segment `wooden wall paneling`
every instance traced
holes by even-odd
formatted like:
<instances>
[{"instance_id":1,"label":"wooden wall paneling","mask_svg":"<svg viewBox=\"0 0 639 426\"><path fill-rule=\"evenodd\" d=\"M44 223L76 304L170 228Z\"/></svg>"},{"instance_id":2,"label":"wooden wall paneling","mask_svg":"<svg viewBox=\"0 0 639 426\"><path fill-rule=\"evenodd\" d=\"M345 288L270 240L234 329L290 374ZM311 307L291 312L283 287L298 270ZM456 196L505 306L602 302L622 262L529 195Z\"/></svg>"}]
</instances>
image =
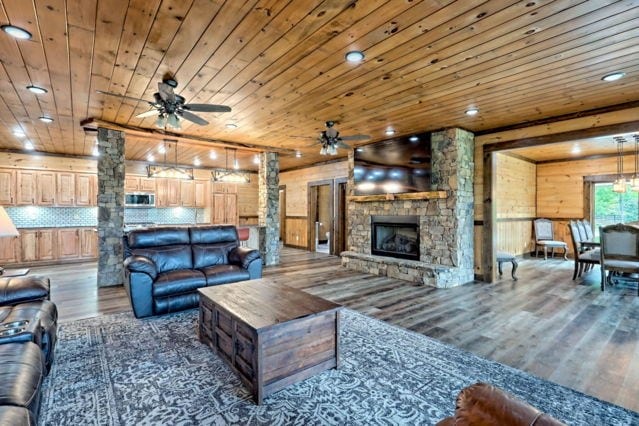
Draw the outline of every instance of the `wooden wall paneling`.
<instances>
[{"instance_id":1,"label":"wooden wall paneling","mask_svg":"<svg viewBox=\"0 0 639 426\"><path fill-rule=\"evenodd\" d=\"M284 243L287 245L304 248L306 249L308 246L307 235L307 221L308 221L306 216L302 217L286 216L286 232L285 239Z\"/></svg>"},{"instance_id":2,"label":"wooden wall paneling","mask_svg":"<svg viewBox=\"0 0 639 426\"><path fill-rule=\"evenodd\" d=\"M238 202L238 213L240 218L245 217L258 217L258 211L259 200L258 195L258 179L257 175L251 175L251 181L247 184L240 184L237 186Z\"/></svg>"},{"instance_id":3,"label":"wooden wall paneling","mask_svg":"<svg viewBox=\"0 0 639 426\"><path fill-rule=\"evenodd\" d=\"M497 220L496 228L495 232L496 236L495 246L497 251L504 251L519 256L527 254L534 250L533 223L532 219L523 219L521 220Z\"/></svg>"},{"instance_id":4,"label":"wooden wall paneling","mask_svg":"<svg viewBox=\"0 0 639 426\"><path fill-rule=\"evenodd\" d=\"M495 254L496 256L494 235L496 224L496 210L494 202L495 194L495 164L496 162L494 153L487 152L483 154L483 175L485 184L483 188L483 215L484 219L482 237L482 243L481 247L482 253L482 272L484 281L490 283L494 282L496 277L495 272Z\"/></svg>"},{"instance_id":5,"label":"wooden wall paneling","mask_svg":"<svg viewBox=\"0 0 639 426\"><path fill-rule=\"evenodd\" d=\"M280 172L280 184L287 186L287 193L292 196L287 197L287 214L290 216L308 216L307 197L307 183L314 181L320 181L328 179L342 178L348 176L348 166L347 161L331 163L296 170Z\"/></svg>"}]
</instances>

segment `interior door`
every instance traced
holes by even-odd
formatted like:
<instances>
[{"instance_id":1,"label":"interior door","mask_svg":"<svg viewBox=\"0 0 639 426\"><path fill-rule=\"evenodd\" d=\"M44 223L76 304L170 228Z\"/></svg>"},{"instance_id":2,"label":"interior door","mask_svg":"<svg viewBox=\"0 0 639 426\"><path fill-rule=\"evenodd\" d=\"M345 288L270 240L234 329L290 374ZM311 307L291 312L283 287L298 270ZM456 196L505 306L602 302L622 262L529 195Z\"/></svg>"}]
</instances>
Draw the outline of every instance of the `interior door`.
<instances>
[{"instance_id":1,"label":"interior door","mask_svg":"<svg viewBox=\"0 0 639 426\"><path fill-rule=\"evenodd\" d=\"M338 255L342 252L347 250L347 238L346 215L346 181L336 181L335 208L335 238L333 239L334 243L334 251L330 254Z\"/></svg>"},{"instance_id":2,"label":"interior door","mask_svg":"<svg viewBox=\"0 0 639 426\"><path fill-rule=\"evenodd\" d=\"M333 180L313 182L308 184L308 208L309 212L308 219L308 245L310 251L328 253L334 253L334 245L332 242L334 235L334 222L333 218L334 212L334 187Z\"/></svg>"}]
</instances>

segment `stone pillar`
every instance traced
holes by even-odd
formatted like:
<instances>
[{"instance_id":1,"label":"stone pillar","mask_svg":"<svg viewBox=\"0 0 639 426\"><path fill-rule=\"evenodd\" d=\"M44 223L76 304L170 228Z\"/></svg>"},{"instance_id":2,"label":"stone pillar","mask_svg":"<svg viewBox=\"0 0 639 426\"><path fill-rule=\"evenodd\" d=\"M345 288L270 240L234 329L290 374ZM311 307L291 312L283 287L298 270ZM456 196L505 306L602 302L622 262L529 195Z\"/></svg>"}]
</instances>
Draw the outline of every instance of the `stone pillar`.
<instances>
[{"instance_id":1,"label":"stone pillar","mask_svg":"<svg viewBox=\"0 0 639 426\"><path fill-rule=\"evenodd\" d=\"M431 139L432 147L432 186L438 190L447 190L448 198L444 200L439 200L440 219L445 230L442 234L443 241L450 251L450 263L458 268L457 273L460 283L471 282L474 278L474 212L473 195L474 173L474 134L459 128L452 128L432 133Z\"/></svg>"},{"instance_id":2,"label":"stone pillar","mask_svg":"<svg viewBox=\"0 0 639 426\"><path fill-rule=\"evenodd\" d=\"M279 264L280 258L280 246L279 242L280 226L279 197L279 158L277 153L269 152L264 152L260 154L259 179L259 204L258 208L259 224L262 228L260 238L260 249L265 265L274 265Z\"/></svg>"},{"instance_id":3,"label":"stone pillar","mask_svg":"<svg viewBox=\"0 0 639 426\"><path fill-rule=\"evenodd\" d=\"M122 241L124 216L125 142L124 132L102 128L98 128L98 135L99 155L97 168L98 172L98 195L97 199L98 211L98 287L121 285L124 281L123 252L123 246Z\"/></svg>"}]
</instances>

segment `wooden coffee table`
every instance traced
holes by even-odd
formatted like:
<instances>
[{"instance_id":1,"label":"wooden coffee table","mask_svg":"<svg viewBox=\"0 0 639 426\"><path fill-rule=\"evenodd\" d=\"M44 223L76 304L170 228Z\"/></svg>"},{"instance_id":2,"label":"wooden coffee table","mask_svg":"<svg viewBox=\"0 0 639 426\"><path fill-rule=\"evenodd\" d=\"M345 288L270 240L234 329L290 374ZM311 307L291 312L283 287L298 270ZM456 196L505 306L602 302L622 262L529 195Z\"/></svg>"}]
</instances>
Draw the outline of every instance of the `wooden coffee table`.
<instances>
[{"instance_id":1,"label":"wooden coffee table","mask_svg":"<svg viewBox=\"0 0 639 426\"><path fill-rule=\"evenodd\" d=\"M291 384L298 382L327 369L337 368L339 363L339 313L342 306L284 285L275 283L268 279L258 279L243 282L200 288L200 309L198 333L200 340L212 348L236 373L252 393L256 403L260 405L265 397Z\"/></svg>"}]
</instances>

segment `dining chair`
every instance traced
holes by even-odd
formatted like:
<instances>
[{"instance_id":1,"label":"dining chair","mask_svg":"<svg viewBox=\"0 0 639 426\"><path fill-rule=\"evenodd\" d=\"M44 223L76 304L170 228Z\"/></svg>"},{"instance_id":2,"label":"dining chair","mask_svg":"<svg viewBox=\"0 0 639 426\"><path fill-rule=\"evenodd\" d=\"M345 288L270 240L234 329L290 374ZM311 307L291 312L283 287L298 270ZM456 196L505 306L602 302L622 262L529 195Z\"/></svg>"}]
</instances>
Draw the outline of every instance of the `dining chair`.
<instances>
[{"instance_id":1,"label":"dining chair","mask_svg":"<svg viewBox=\"0 0 639 426\"><path fill-rule=\"evenodd\" d=\"M589 271L592 266L596 264L600 264L601 257L600 252L600 248L586 249L582 244L582 236L579 230L578 221L570 221L568 225L571 237L573 250L574 262L575 262L574 267L573 280L581 276L583 272Z\"/></svg>"},{"instance_id":2,"label":"dining chair","mask_svg":"<svg viewBox=\"0 0 639 426\"><path fill-rule=\"evenodd\" d=\"M553 222L550 220L541 218L534 220L535 240L535 254L537 255L539 247L543 247L544 253L544 259L547 259L547 254L548 248L551 248L551 257L554 257L554 248L562 248L564 251L564 259L567 260L568 245L564 241L554 240L554 233Z\"/></svg>"},{"instance_id":3,"label":"dining chair","mask_svg":"<svg viewBox=\"0 0 639 426\"><path fill-rule=\"evenodd\" d=\"M624 278L631 279L639 282L639 228L630 225L622 224L616 224L607 226L600 227L601 248L600 253L601 257L600 261L601 265L601 290L604 291L606 284L615 284L615 279L612 274L614 272L624 274ZM639 285L638 287L638 296L639 294Z\"/></svg>"}]
</instances>

